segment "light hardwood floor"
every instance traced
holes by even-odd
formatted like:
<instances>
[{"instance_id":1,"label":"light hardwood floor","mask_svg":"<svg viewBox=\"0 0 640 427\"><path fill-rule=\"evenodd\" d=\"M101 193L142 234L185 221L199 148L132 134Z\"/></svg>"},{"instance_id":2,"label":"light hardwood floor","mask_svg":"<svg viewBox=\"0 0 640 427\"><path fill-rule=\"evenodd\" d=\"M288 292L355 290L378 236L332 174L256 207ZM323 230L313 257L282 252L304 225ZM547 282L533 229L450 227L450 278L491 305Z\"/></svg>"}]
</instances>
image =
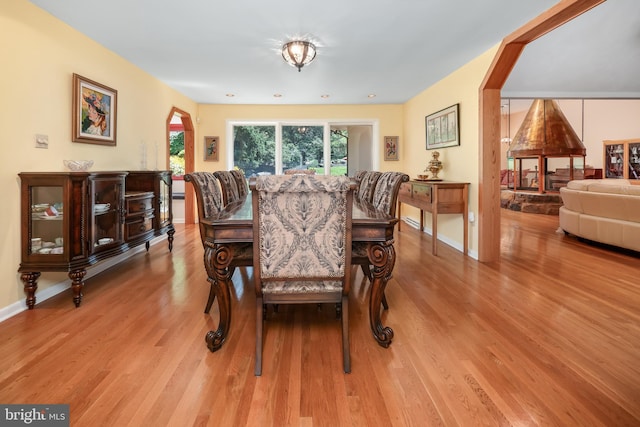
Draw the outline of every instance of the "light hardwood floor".
<instances>
[{"instance_id":1,"label":"light hardwood floor","mask_svg":"<svg viewBox=\"0 0 640 427\"><path fill-rule=\"evenodd\" d=\"M202 313L208 293L197 226L178 225L173 254L169 254L164 242L87 281L82 306L75 309L67 292L0 323L0 403L70 403L72 426L286 426L503 426L640 426L640 257L587 245L557 232L558 218L503 211L501 262L481 264L440 242L438 257L431 256L431 238L406 225L396 238L398 260L386 294L391 308L382 318L396 333L390 349L379 348L370 333L366 307L367 285L358 269L350 300L352 374L343 374L339 323L331 306L281 306L278 314L270 316L265 328L263 377L253 376L255 326L251 268L238 269L234 277L233 325L229 339L220 351L210 354L203 338L214 327L217 317L216 304L209 315Z\"/></svg>"}]
</instances>

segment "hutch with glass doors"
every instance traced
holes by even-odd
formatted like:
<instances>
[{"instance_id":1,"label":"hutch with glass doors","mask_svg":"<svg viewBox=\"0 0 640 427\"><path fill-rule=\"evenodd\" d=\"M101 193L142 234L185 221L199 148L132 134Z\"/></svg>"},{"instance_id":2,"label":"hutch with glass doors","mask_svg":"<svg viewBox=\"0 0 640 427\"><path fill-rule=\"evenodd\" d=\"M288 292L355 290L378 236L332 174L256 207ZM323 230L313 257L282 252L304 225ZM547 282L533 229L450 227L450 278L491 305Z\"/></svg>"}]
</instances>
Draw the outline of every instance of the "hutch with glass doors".
<instances>
[{"instance_id":1,"label":"hutch with glass doors","mask_svg":"<svg viewBox=\"0 0 640 427\"><path fill-rule=\"evenodd\" d=\"M617 140L605 140L603 148L604 152L603 156L604 174L604 178L625 179L630 179L635 180L640 179L640 137L639 139Z\"/></svg>"},{"instance_id":2,"label":"hutch with glass doors","mask_svg":"<svg viewBox=\"0 0 640 427\"><path fill-rule=\"evenodd\" d=\"M23 283L28 308L32 309L36 302L37 281L43 271L67 271L70 278L74 304L80 306L87 267L101 261L126 252L144 243L148 251L150 240L166 233L170 252L172 248L174 231L171 209L171 187L172 177L170 171L119 171L115 172L38 172L20 173L21 185L21 263L19 269Z\"/></svg>"}]
</instances>

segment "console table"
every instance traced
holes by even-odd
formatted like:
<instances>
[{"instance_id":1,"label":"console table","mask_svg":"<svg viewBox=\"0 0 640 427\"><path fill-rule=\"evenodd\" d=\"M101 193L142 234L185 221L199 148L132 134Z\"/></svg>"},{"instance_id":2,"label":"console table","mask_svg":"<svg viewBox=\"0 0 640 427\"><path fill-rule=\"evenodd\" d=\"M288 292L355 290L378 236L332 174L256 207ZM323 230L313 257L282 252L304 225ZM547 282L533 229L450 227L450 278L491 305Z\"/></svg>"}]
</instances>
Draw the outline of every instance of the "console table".
<instances>
[{"instance_id":1,"label":"console table","mask_svg":"<svg viewBox=\"0 0 640 427\"><path fill-rule=\"evenodd\" d=\"M463 214L463 238L464 254L468 254L468 189L469 183L445 181L422 181L412 180L401 185L398 197L398 218L401 218L401 204L404 203L420 209L420 230L424 230L424 211L432 212L432 251L433 255L437 255L437 220L438 214ZM401 220L398 224L399 232L401 228Z\"/></svg>"}]
</instances>

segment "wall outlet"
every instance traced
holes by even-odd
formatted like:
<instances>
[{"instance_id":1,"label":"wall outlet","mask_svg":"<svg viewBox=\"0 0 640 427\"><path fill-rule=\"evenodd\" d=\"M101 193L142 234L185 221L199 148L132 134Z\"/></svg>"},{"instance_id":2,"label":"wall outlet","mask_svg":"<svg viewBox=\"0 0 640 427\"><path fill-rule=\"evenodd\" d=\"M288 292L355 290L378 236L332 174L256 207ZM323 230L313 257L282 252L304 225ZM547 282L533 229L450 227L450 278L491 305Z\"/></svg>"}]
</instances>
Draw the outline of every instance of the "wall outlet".
<instances>
[{"instance_id":1,"label":"wall outlet","mask_svg":"<svg viewBox=\"0 0 640 427\"><path fill-rule=\"evenodd\" d=\"M47 149L48 147L48 135L35 134L35 138L36 148L42 148Z\"/></svg>"},{"instance_id":2,"label":"wall outlet","mask_svg":"<svg viewBox=\"0 0 640 427\"><path fill-rule=\"evenodd\" d=\"M469 223L474 223L475 219L475 217L474 212L469 212L468 215L468 219Z\"/></svg>"}]
</instances>

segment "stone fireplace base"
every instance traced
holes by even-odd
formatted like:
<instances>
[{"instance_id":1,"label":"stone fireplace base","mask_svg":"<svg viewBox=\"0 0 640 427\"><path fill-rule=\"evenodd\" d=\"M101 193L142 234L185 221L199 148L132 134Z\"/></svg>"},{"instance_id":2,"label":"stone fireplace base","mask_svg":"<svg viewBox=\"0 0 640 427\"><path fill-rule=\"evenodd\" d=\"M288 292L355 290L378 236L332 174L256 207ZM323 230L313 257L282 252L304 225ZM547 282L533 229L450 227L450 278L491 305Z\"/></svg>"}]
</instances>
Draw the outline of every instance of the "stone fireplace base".
<instances>
[{"instance_id":1,"label":"stone fireplace base","mask_svg":"<svg viewBox=\"0 0 640 427\"><path fill-rule=\"evenodd\" d=\"M528 213L555 215L559 215L559 208L563 205L561 197L558 193L536 193L521 191L517 191L501 189L501 208Z\"/></svg>"}]
</instances>

